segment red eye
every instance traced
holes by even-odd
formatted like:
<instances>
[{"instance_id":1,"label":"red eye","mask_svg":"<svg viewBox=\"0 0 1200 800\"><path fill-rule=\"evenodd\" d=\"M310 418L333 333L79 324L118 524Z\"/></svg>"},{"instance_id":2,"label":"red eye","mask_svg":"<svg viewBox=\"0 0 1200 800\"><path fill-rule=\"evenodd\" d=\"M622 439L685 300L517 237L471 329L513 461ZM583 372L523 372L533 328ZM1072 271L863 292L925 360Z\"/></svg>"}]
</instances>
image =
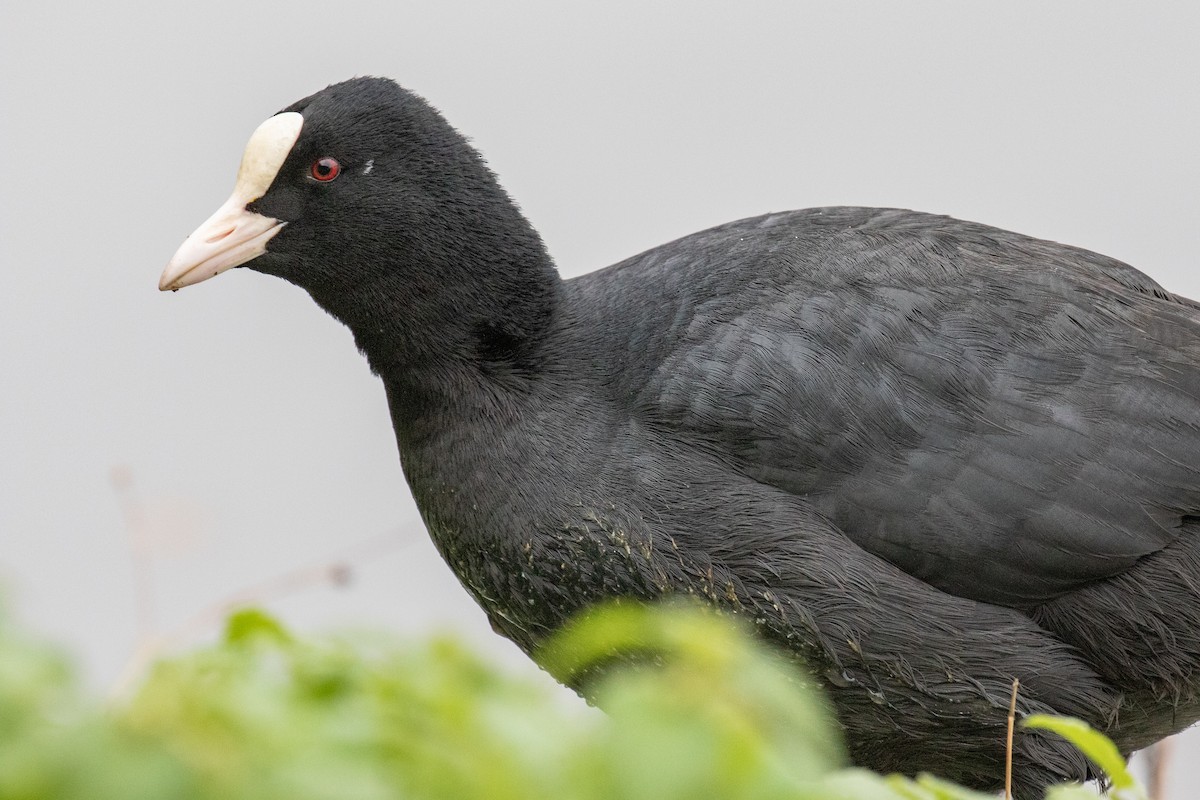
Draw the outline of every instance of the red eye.
<instances>
[{"instance_id":1,"label":"red eye","mask_svg":"<svg viewBox=\"0 0 1200 800\"><path fill-rule=\"evenodd\" d=\"M338 161L331 157L323 157L313 162L310 169L312 177L317 181L326 182L334 180L340 173L341 167Z\"/></svg>"}]
</instances>

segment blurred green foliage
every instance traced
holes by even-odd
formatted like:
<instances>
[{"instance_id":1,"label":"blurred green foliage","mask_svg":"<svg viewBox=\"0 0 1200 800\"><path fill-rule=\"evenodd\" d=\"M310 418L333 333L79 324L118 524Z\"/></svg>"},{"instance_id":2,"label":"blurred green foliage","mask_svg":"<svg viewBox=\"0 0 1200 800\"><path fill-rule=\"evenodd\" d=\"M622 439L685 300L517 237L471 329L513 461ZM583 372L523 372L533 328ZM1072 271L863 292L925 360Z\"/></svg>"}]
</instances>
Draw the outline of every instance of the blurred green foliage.
<instances>
[{"instance_id":1,"label":"blurred green foliage","mask_svg":"<svg viewBox=\"0 0 1200 800\"><path fill-rule=\"evenodd\" d=\"M488 666L454 640L440 638L409 648L381 639L299 639L261 612L244 611L231 618L221 644L157 663L132 697L118 704L101 705L80 696L64 658L18 632L0 613L0 800L218 800L381 800L388 798L479 800L667 800L698 797L809 800L983 800L984 796L927 777L914 781L845 768L838 734L820 699L801 673L727 618L697 608L670 605L654 608L626 604L600 609L565 629L541 654L541 662L556 677L574 683L591 674L587 695L607 713L587 712L548 686L508 676ZM1080 787L1061 787L1054 800L1095 796Z\"/></svg>"}]
</instances>

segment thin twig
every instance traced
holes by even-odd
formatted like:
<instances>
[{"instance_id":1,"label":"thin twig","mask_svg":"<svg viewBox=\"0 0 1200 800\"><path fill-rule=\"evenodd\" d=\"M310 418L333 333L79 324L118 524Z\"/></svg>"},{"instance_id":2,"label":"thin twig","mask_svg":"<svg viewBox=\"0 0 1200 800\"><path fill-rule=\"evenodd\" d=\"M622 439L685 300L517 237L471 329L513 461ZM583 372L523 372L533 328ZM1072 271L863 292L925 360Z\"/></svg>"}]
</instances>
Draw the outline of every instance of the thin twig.
<instances>
[{"instance_id":1,"label":"thin twig","mask_svg":"<svg viewBox=\"0 0 1200 800\"><path fill-rule=\"evenodd\" d=\"M1005 800L1012 800L1012 777L1013 755L1013 744L1017 698L1020 682L1014 677L1007 721L1006 752L1005 765Z\"/></svg>"}]
</instances>

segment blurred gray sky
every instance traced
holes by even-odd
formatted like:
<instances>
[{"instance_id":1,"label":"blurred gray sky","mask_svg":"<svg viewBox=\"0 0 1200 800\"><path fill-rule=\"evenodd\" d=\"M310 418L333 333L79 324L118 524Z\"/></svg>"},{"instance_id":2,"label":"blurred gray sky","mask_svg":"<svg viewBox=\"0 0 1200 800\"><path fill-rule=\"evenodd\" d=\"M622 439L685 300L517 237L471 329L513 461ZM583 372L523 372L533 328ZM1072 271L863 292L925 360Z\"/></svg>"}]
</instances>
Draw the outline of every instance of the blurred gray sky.
<instances>
[{"instance_id":1,"label":"blurred gray sky","mask_svg":"<svg viewBox=\"0 0 1200 800\"><path fill-rule=\"evenodd\" d=\"M829 204L888 205L946 213L1098 250L1130 262L1176 291L1198 297L1200 125L1200 14L1192 4L884 2L645 3L598 3L170 3L9 4L0 36L0 136L6 163L0 216L0 578L20 619L76 649L95 684L111 683L135 647L137 614L127 515L154 544L150 578L156 626L170 631L231 593L389 534L393 545L359 561L350 589L311 589L268 604L298 629L364 624L408 633L453 626L519 669L533 670L496 636L437 557L423 530L400 472L383 394L343 328L322 314L300 290L242 269L177 295L157 292L157 275L180 241L229 194L244 141L257 124L281 107L331 82L362 74L388 75L427 97L478 145L540 232L566 275L584 273L693 230L765 211ZM110 480L114 467L133 477L123 505Z\"/></svg>"}]
</instances>

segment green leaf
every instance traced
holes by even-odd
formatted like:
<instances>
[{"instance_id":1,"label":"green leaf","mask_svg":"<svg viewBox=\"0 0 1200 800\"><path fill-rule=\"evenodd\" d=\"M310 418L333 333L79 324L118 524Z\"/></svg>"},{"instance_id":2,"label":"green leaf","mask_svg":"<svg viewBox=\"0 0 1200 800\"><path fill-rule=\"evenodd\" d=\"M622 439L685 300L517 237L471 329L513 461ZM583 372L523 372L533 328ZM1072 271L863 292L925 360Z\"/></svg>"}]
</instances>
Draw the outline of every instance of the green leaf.
<instances>
[{"instance_id":1,"label":"green leaf","mask_svg":"<svg viewBox=\"0 0 1200 800\"><path fill-rule=\"evenodd\" d=\"M1096 792L1089 788L1078 784L1069 784L1049 788L1046 795L1046 800L1097 800L1097 796Z\"/></svg>"},{"instance_id":2,"label":"green leaf","mask_svg":"<svg viewBox=\"0 0 1200 800\"><path fill-rule=\"evenodd\" d=\"M224 641L229 644L241 644L257 640L268 640L280 643L291 642L291 636L283 626L271 616L259 609L248 608L235 611L227 620L224 633Z\"/></svg>"},{"instance_id":3,"label":"green leaf","mask_svg":"<svg viewBox=\"0 0 1200 800\"><path fill-rule=\"evenodd\" d=\"M700 604L680 601L652 606L627 601L598 607L567 625L534 658L560 680L582 686L587 696L628 731L629 741L646 739L644 746L662 751L662 759L646 759L647 781L659 782L663 774L661 763L711 764L712 770L694 775L703 783L729 781L730 792L740 779L735 776L758 772L762 781L793 785L812 780L845 763L840 737L825 699L796 661L768 647L739 621Z\"/></svg>"},{"instance_id":4,"label":"green leaf","mask_svg":"<svg viewBox=\"0 0 1200 800\"><path fill-rule=\"evenodd\" d=\"M1145 793L1128 769L1126 762L1113 742L1107 737L1082 720L1068 717L1035 714L1027 717L1022 721L1023 727L1050 731L1057 734L1070 742L1109 777L1112 783L1115 796L1121 798L1142 799L1146 797Z\"/></svg>"}]
</instances>

